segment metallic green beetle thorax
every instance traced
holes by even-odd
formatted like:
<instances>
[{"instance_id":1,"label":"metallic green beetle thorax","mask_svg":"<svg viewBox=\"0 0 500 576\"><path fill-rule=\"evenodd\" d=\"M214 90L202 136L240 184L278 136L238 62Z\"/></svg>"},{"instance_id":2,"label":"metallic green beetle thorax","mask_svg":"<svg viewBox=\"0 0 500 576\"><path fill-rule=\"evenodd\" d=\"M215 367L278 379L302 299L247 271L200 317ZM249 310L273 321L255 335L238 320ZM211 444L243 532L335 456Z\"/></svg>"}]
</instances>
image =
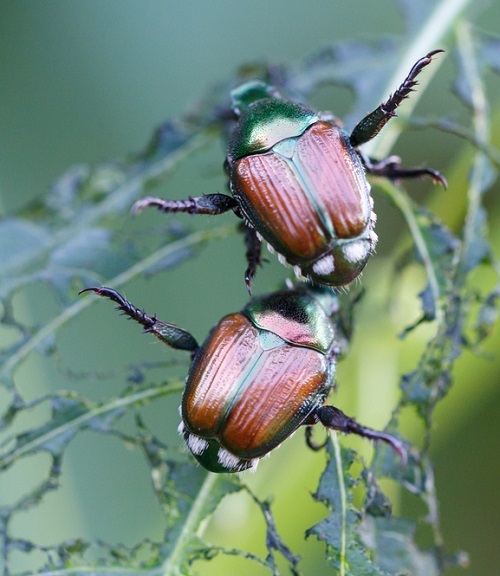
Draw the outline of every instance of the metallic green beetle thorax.
<instances>
[{"instance_id":1,"label":"metallic green beetle thorax","mask_svg":"<svg viewBox=\"0 0 500 576\"><path fill-rule=\"evenodd\" d=\"M308 127L318 121L319 117L311 110L303 105L290 102L282 99L266 98L253 103L243 113L229 143L228 156L233 162L244 156L268 150L283 139L300 136Z\"/></svg>"},{"instance_id":2,"label":"metallic green beetle thorax","mask_svg":"<svg viewBox=\"0 0 500 576\"><path fill-rule=\"evenodd\" d=\"M326 354L332 346L335 335L332 320L318 300L307 293L301 292L282 291L254 300L242 311L257 327L275 334L290 344L307 347Z\"/></svg>"}]
</instances>

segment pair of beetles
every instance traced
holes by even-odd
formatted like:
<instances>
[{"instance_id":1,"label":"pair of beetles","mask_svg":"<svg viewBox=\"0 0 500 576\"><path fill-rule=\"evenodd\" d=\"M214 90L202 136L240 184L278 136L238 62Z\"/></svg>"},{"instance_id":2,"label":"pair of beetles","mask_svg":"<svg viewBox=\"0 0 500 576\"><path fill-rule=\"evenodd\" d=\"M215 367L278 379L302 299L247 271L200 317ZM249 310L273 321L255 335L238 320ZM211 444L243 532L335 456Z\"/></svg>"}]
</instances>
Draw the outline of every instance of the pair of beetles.
<instances>
[{"instance_id":1,"label":"pair of beetles","mask_svg":"<svg viewBox=\"0 0 500 576\"><path fill-rule=\"evenodd\" d=\"M403 168L397 156L378 161L363 155L359 147L376 136L417 84L416 77L441 50L434 50L416 62L400 87L382 104L360 121L350 135L344 131L330 114L316 112L302 104L284 99L275 88L259 81L247 82L231 91L231 109L235 123L229 142L225 165L231 195L212 194L176 201L145 196L134 205L135 212L152 205L164 212L217 215L231 210L242 220L248 266L244 275L248 291L261 259L261 246L264 241L281 262L291 266L301 282L284 290L253 299L239 312L227 315L215 326L201 347L189 332L141 311L109 287L84 288L115 302L119 310L137 322L170 347L190 352L192 361L182 399L180 432L193 456L209 471L220 473L254 469L259 461L301 426L306 425L306 441L311 448L320 448L311 438L311 427L318 422L331 429L386 442L405 460L405 444L394 436L362 426L335 407L324 403L333 387L336 361L345 346L346 336L334 287L346 285L359 276L378 241L374 229L376 218L365 173L395 180L425 177L446 185L443 175L430 168Z\"/></svg>"}]
</instances>

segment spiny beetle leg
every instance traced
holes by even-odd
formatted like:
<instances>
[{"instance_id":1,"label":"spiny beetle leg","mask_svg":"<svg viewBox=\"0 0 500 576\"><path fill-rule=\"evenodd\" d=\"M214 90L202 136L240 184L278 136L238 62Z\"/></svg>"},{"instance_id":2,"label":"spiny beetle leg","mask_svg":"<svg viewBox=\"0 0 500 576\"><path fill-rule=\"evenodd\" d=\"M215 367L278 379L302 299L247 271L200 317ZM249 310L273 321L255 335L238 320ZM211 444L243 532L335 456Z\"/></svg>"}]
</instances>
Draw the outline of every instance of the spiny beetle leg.
<instances>
[{"instance_id":1,"label":"spiny beetle leg","mask_svg":"<svg viewBox=\"0 0 500 576\"><path fill-rule=\"evenodd\" d=\"M118 304L117 309L143 326L146 333L150 333L166 344L175 349L190 351L194 355L198 348L198 344L195 338L188 332L172 324L159 320L154 316L149 315L143 311L137 308L116 291L110 288L104 287L89 287L80 291L79 294L86 292L91 291L99 296L108 298Z\"/></svg>"},{"instance_id":2,"label":"spiny beetle leg","mask_svg":"<svg viewBox=\"0 0 500 576\"><path fill-rule=\"evenodd\" d=\"M402 441L394 436L387 433L378 431L362 426L352 418L349 417L340 410L332 406L322 406L317 410L316 415L321 423L326 427L349 434L355 434L373 440L380 440L385 442L391 446L399 455L403 463L406 463L408 458L406 447Z\"/></svg>"},{"instance_id":3,"label":"spiny beetle leg","mask_svg":"<svg viewBox=\"0 0 500 576\"><path fill-rule=\"evenodd\" d=\"M350 137L351 146L357 147L367 142L375 137L390 119L396 115L396 110L403 100L407 98L417 84L416 78L425 67L431 63L433 56L444 51L440 49L430 52L414 64L407 77L396 91L384 102L376 109L361 120L355 127Z\"/></svg>"},{"instance_id":4,"label":"spiny beetle leg","mask_svg":"<svg viewBox=\"0 0 500 576\"><path fill-rule=\"evenodd\" d=\"M143 197L132 205L132 212L137 213L148 207L155 207L161 211L168 213L185 212L191 214L196 214L219 215L237 207L236 201L230 196L224 194L216 193L197 197L191 197L185 200L167 200L150 196Z\"/></svg>"},{"instance_id":5,"label":"spiny beetle leg","mask_svg":"<svg viewBox=\"0 0 500 576\"><path fill-rule=\"evenodd\" d=\"M111 288L103 287L89 287L81 290L78 294L80 295L86 292L92 291L99 296L108 298L119 305L115 308L122 312L127 316L142 325L146 331L150 330L152 326L156 323L156 318L150 316L143 311L137 308L128 301L119 293Z\"/></svg>"},{"instance_id":6,"label":"spiny beetle leg","mask_svg":"<svg viewBox=\"0 0 500 576\"><path fill-rule=\"evenodd\" d=\"M375 160L361 156L367 172L372 175L384 177L394 181L402 179L416 179L424 177L430 177L435 183L439 183L445 188L447 188L447 182L444 176L438 171L431 168L403 168L400 164L400 159L396 156L391 156L382 160Z\"/></svg>"}]
</instances>

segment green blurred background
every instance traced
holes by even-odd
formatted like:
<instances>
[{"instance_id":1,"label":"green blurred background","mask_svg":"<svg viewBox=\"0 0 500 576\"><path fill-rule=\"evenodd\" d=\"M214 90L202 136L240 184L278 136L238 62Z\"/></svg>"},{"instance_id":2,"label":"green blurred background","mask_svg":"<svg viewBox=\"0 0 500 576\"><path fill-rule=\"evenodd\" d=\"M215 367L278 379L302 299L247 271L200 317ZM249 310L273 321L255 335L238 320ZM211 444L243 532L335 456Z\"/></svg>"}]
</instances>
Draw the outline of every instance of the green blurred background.
<instances>
[{"instance_id":1,"label":"green blurred background","mask_svg":"<svg viewBox=\"0 0 500 576\"><path fill-rule=\"evenodd\" d=\"M374 39L405 34L405 22L394 1L323 0L312 3L294 0L239 2L209 1L162 2L46 0L42 2L1 2L0 16L0 214L8 214L41 195L68 166L125 157L143 148L158 123L181 113L213 83L230 76L242 63L259 61L282 62L299 59L338 39ZM462 574L489 576L499 575L500 491L498 487L500 442L497 416L500 406L498 329L482 358L466 352L457 364L455 386L437 411L432 445L444 537L449 551L468 550L473 566ZM129 545L145 537L161 538L161 516L152 495L148 470L138 452L124 450L117 440L88 432L77 437L66 452L62 489L45 497L41 506L15 524L18 531L46 545L80 535ZM396 340L397 331L416 318L412 297L388 305L390 250L401 220L385 199L377 196L379 253L370 263L362 281L368 293L358 313L359 325L351 356L340 368L339 405L371 426L383 426L397 392L398 374L411 368L428 335L421 329L408 343ZM114 314L111 307L95 305L64 331L60 344L57 370L42 358L33 358L15 375L26 397L61 388L75 389L93 398L103 398L123 383L123 374L117 373L124 350L131 362L163 357L163 351ZM244 248L231 239L214 243L200 256L157 278L133 283L125 292L134 303L192 330L200 340L220 316L241 306L247 298L241 278ZM324 509L311 503L309 491L314 491L324 459L305 449L302 435L297 435L261 466L252 482L262 494L274 494L279 526L289 545L304 556L304 574L330 573L322 566L323 546L303 539L303 531L324 515ZM422 131L402 137L395 148L408 165L427 163L447 174L451 184L447 192L418 184L414 192L453 227L463 211L463 174L446 172L468 148L448 135ZM154 193L175 198L224 190L223 145L206 147ZM251 515L249 503L241 499L223 506L211 524L211 540L263 552L262 525ZM46 472L47 462L40 456L21 462L0 480L0 504L10 502ZM467 114L449 91L453 68L447 61L435 95L428 93L417 111L421 116L446 113L461 119ZM147 408L159 434L174 436L177 423L176 405L169 401ZM49 318L57 306L43 289L29 294L38 308L26 307L26 313ZM259 275L256 291L273 289L284 274L273 262ZM488 201L494 245L499 247L500 213L498 194L490 193ZM498 33L500 5L496 2L478 20L480 26ZM349 110L348 91L340 91L339 102L321 103L341 115ZM499 78L488 78L488 87L498 111ZM231 573L221 561L199 573ZM161 215L146 215L154 228L161 229ZM29 560L19 555L19 567L29 567ZM206 226L206 218L201 223L182 220L192 226ZM417 292L410 277L408 294ZM410 422L408 435L418 437ZM182 375L186 364L174 368ZM246 567L236 564L241 575ZM252 565L249 574L259 574Z\"/></svg>"}]
</instances>

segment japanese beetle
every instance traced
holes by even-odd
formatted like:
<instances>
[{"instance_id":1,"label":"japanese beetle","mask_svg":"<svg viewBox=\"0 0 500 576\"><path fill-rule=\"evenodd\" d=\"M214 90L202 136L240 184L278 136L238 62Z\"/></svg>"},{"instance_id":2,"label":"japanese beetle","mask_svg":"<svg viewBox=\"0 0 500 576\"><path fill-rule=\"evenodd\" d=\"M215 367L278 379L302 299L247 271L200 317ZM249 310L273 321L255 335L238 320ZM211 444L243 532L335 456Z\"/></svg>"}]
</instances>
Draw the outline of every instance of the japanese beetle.
<instances>
[{"instance_id":1,"label":"japanese beetle","mask_svg":"<svg viewBox=\"0 0 500 576\"><path fill-rule=\"evenodd\" d=\"M203 467L215 473L236 472L255 468L259 460L287 439L298 427L305 425L309 431L306 437L311 448L319 448L311 441L310 427L319 422L328 428L387 442L404 458L405 450L403 442L391 435L364 427L335 407L324 405L327 395L333 389L336 360L346 346L348 337L339 311L337 298L330 289L305 285L253 299L239 312L227 315L214 327L205 342L200 346L189 332L141 311L112 289L93 287L80 292L92 291L117 303L117 309L143 326L145 330L173 348L189 351L193 358L187 378L181 406L182 421L179 430L191 452Z\"/></svg>"},{"instance_id":2,"label":"japanese beetle","mask_svg":"<svg viewBox=\"0 0 500 576\"><path fill-rule=\"evenodd\" d=\"M366 173L395 180L428 176L446 186L446 181L440 173L430 168L401 168L399 158L393 156L380 161L365 157L358 148L373 138L396 113L397 108L417 84L416 77L440 50L434 50L416 62L405 80L389 98L357 124L349 135L331 115L316 112L304 105L284 99L276 89L260 81L246 83L231 92L232 112L235 122L229 142L225 164L231 196L218 193L181 200L166 200L148 196L134 203L133 212L151 205L167 213L181 212L216 215L231 210L243 220L248 262L245 279L250 292L252 279L261 260L261 242L265 240L270 251L277 253L281 262L292 266L297 276L323 285L336 286L348 284L359 276L378 241L374 229L376 219Z\"/></svg>"}]
</instances>

